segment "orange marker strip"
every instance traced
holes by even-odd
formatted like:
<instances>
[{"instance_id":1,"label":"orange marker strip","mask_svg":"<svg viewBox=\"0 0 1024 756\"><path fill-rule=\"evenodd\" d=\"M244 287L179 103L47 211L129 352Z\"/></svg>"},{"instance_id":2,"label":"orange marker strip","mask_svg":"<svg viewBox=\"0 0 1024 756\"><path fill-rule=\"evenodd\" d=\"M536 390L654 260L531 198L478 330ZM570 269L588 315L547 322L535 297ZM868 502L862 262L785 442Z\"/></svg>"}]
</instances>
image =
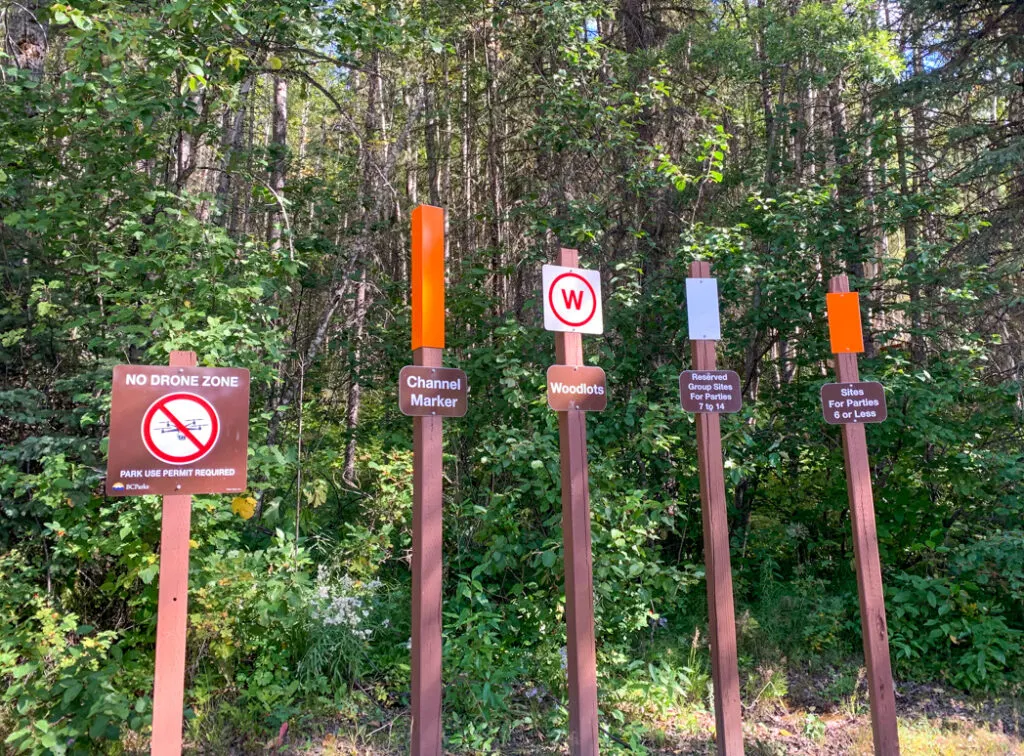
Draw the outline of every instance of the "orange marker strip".
<instances>
[{"instance_id":1,"label":"orange marker strip","mask_svg":"<svg viewBox=\"0 0 1024 756\"><path fill-rule=\"evenodd\" d=\"M854 353L864 353L864 345L858 293L852 292L845 293L827 293L826 299L831 347L831 351L835 354Z\"/></svg>"},{"instance_id":2,"label":"orange marker strip","mask_svg":"<svg viewBox=\"0 0 1024 756\"><path fill-rule=\"evenodd\" d=\"M445 217L443 208L420 204L412 212L412 268L411 272L412 338L413 351L422 347L445 348L444 251L444 235Z\"/></svg>"}]
</instances>

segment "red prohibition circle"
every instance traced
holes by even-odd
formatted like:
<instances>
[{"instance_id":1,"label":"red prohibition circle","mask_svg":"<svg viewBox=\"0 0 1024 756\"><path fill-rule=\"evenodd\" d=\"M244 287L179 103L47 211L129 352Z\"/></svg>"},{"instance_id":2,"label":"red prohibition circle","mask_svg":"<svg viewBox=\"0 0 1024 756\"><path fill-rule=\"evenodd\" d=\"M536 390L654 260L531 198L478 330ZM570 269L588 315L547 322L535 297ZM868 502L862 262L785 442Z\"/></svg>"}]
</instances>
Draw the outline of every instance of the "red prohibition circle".
<instances>
[{"instance_id":1,"label":"red prohibition circle","mask_svg":"<svg viewBox=\"0 0 1024 756\"><path fill-rule=\"evenodd\" d=\"M596 312L597 298L593 288L589 282L582 276L573 272L567 272L560 275L553 280L549 288L548 296L551 309L556 318L564 324L573 327L579 327L585 324L591 320ZM567 277L571 277L576 278L583 282L591 294L593 304L590 313L583 320L576 322L570 321L560 315L554 301L554 292L557 285L560 280Z\"/></svg>"},{"instance_id":2,"label":"red prohibition circle","mask_svg":"<svg viewBox=\"0 0 1024 756\"><path fill-rule=\"evenodd\" d=\"M166 395L158 399L147 409L142 421L142 436L147 450L155 457L165 463L179 465L196 461L207 455L212 449L219 437L219 418L212 404L200 396L185 392L179 392ZM180 457L168 454L159 449L151 434L151 422L159 411L197 448L195 452ZM195 402L207 412L211 420L212 426L210 435L205 444L197 439L179 418L172 414L166 407L168 403L177 400L186 400Z\"/></svg>"}]
</instances>

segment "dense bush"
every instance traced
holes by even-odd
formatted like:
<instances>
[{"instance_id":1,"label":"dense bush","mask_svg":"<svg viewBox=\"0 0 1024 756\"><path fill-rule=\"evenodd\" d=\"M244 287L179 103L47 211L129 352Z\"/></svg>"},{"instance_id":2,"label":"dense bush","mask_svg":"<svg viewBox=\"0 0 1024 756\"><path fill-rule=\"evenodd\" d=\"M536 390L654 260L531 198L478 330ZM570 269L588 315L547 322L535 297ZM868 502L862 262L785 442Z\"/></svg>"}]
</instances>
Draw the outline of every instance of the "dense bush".
<instances>
[{"instance_id":1,"label":"dense bush","mask_svg":"<svg viewBox=\"0 0 1024 756\"><path fill-rule=\"evenodd\" d=\"M553 336L540 327L539 269L559 245L579 247L584 265L602 270L606 332L585 342L586 360L608 372L609 410L588 417L599 672L609 749L641 750L653 723L710 706L702 529L693 419L679 409L677 374L690 364L683 300L689 263L709 259L721 288L723 329L717 361L743 378L744 409L721 419L744 693L750 705L787 695L786 666L858 661L860 626L840 434L821 420L818 390L833 375L824 315L825 280L844 272L861 295L867 346L860 372L886 384L889 420L867 430L896 673L999 696L1024 684L1024 596L1020 165L1019 8L901 0L883 22L874 3L763 2L742 8L701 0L690 11L637 2L226 2L85 0L47 5L25 0L0 15L25 43L0 50L0 503L0 736L16 754L118 752L143 745L151 718L160 500L102 496L112 366L166 363L170 350L195 350L200 364L245 367L252 372L249 490L237 497L196 496L193 506L186 714L188 739L211 751L260 748L287 722L399 722L409 702L411 425L394 403L394 378L409 359L408 212L423 200L448 208L447 362L469 373L471 412L445 424L444 675L448 745L483 752L515 738L565 739L565 640L557 420L544 403L544 371L554 360Z\"/></svg>"}]
</instances>

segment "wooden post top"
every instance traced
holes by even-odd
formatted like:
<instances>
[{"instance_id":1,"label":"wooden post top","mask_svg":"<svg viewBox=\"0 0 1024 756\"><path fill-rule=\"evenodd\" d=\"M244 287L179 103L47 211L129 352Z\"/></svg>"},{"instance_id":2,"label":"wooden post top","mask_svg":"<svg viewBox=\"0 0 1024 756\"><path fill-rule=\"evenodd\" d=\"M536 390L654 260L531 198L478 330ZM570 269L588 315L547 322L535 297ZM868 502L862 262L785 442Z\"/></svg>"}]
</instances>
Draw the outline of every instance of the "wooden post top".
<instances>
[{"instance_id":1,"label":"wooden post top","mask_svg":"<svg viewBox=\"0 0 1024 756\"><path fill-rule=\"evenodd\" d=\"M564 248L560 248L558 255L556 259L556 264L565 267L579 267L579 253L577 249Z\"/></svg>"},{"instance_id":2,"label":"wooden post top","mask_svg":"<svg viewBox=\"0 0 1024 756\"><path fill-rule=\"evenodd\" d=\"M696 260L691 263L689 271L689 276L692 278L711 278L711 266L709 262L701 260Z\"/></svg>"},{"instance_id":3,"label":"wooden post top","mask_svg":"<svg viewBox=\"0 0 1024 756\"><path fill-rule=\"evenodd\" d=\"M193 351L180 351L176 350L170 352L169 359L169 366L174 367L193 367L197 365L197 354Z\"/></svg>"},{"instance_id":4,"label":"wooden post top","mask_svg":"<svg viewBox=\"0 0 1024 756\"><path fill-rule=\"evenodd\" d=\"M845 293L850 292L849 283L849 277L845 274L840 274L830 278L828 291L834 293Z\"/></svg>"}]
</instances>

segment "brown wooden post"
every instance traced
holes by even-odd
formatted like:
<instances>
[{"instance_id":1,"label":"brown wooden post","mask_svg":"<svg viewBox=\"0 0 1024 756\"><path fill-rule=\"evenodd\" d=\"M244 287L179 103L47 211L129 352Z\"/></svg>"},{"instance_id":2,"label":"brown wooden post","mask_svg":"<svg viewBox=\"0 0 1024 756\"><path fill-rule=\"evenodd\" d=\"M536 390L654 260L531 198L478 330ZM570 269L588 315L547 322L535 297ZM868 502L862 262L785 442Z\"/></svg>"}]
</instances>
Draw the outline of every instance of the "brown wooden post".
<instances>
[{"instance_id":1,"label":"brown wooden post","mask_svg":"<svg viewBox=\"0 0 1024 756\"><path fill-rule=\"evenodd\" d=\"M599 752L591 532L585 411L573 409L558 413L559 425L566 605L570 743L570 756L596 756ZM566 365L583 365L582 334L565 332L555 334L556 363ZM578 250L562 248L556 264L568 267L578 267Z\"/></svg>"},{"instance_id":2,"label":"brown wooden post","mask_svg":"<svg viewBox=\"0 0 1024 756\"><path fill-rule=\"evenodd\" d=\"M161 542L160 549L157 626L151 754L155 756L178 756L182 749L182 735L186 649L191 495L166 495L162 499ZM189 351L171 351L169 363L171 367L194 367L197 363L196 353Z\"/></svg>"},{"instance_id":3,"label":"brown wooden post","mask_svg":"<svg viewBox=\"0 0 1024 756\"><path fill-rule=\"evenodd\" d=\"M864 652L868 680L875 753L881 756L897 756L900 752L891 666L871 478L864 424L850 423L841 425L853 535ZM841 383L851 383L860 381L857 353L836 353L836 380ZM850 292L847 275L839 275L830 279L829 291L835 293Z\"/></svg>"},{"instance_id":4,"label":"brown wooden post","mask_svg":"<svg viewBox=\"0 0 1024 756\"><path fill-rule=\"evenodd\" d=\"M442 605L442 417L413 417L414 463L413 533L412 554L412 619L413 627L411 680L412 684L412 753L416 756L441 756L442 646L441 611ZM439 368L442 363L442 349L424 347L414 351L414 365Z\"/></svg>"},{"instance_id":5,"label":"brown wooden post","mask_svg":"<svg viewBox=\"0 0 1024 756\"><path fill-rule=\"evenodd\" d=\"M442 418L438 416L415 416L413 420L414 465L412 567L412 639L411 656L412 756L442 756L442 467ZM413 250L412 272L413 358L416 366L441 367L444 342L444 211L440 208L422 205L413 210L412 223Z\"/></svg>"},{"instance_id":6,"label":"brown wooden post","mask_svg":"<svg viewBox=\"0 0 1024 756\"><path fill-rule=\"evenodd\" d=\"M736 634L729 538L719 414L715 412L696 413L697 443L705 554L711 659L714 684L717 752L730 756L743 753L743 745ZM711 371L716 369L716 342L712 340L691 340L691 353L694 370ZM695 260L691 265L690 278L711 278L710 263Z\"/></svg>"}]
</instances>

